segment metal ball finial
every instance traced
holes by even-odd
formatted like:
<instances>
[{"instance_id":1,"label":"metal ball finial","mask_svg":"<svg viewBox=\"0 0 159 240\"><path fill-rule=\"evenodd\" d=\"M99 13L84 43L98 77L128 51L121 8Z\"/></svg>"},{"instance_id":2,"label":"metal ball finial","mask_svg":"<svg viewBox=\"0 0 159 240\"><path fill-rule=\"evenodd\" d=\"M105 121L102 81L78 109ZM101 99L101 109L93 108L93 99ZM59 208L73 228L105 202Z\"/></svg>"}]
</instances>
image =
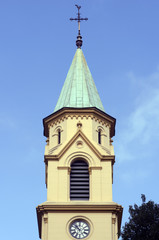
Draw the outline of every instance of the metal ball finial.
<instances>
[{"instance_id":1,"label":"metal ball finial","mask_svg":"<svg viewBox=\"0 0 159 240\"><path fill-rule=\"evenodd\" d=\"M82 40L82 36L80 35L77 36L76 44L77 48L81 48L83 41Z\"/></svg>"}]
</instances>

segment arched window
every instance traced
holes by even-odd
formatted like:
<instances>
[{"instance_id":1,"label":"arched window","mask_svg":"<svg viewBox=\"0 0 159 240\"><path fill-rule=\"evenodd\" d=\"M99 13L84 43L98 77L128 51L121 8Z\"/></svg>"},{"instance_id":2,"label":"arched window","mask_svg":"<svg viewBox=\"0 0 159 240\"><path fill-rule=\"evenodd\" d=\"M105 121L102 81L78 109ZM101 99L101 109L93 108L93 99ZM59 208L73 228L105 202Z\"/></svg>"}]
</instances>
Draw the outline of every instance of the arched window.
<instances>
[{"instance_id":1,"label":"arched window","mask_svg":"<svg viewBox=\"0 0 159 240\"><path fill-rule=\"evenodd\" d=\"M73 161L71 165L70 182L70 200L89 200L89 175L88 166L87 162L82 159L78 159L74 161Z\"/></svg>"},{"instance_id":2,"label":"arched window","mask_svg":"<svg viewBox=\"0 0 159 240\"><path fill-rule=\"evenodd\" d=\"M101 144L101 129L99 129L98 132L98 144Z\"/></svg>"},{"instance_id":3,"label":"arched window","mask_svg":"<svg viewBox=\"0 0 159 240\"><path fill-rule=\"evenodd\" d=\"M58 130L58 144L62 143L61 142L61 132L59 128Z\"/></svg>"}]
</instances>

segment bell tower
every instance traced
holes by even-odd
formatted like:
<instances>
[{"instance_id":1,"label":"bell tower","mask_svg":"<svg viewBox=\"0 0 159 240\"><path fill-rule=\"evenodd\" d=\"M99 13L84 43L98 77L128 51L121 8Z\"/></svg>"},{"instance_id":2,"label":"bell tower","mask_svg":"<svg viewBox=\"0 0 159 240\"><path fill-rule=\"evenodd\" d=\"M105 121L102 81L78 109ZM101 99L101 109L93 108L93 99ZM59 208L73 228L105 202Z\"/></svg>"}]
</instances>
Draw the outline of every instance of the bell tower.
<instances>
[{"instance_id":1,"label":"bell tower","mask_svg":"<svg viewBox=\"0 0 159 240\"><path fill-rule=\"evenodd\" d=\"M77 20L79 24L79 29L76 43L77 49L65 81L59 98L53 113L47 117L43 119L44 131L44 135L47 139L46 142L44 159L45 165L45 178L47 190L47 201L37 206L37 213L39 233L39 237L43 240L73 240L77 239L104 240L117 240L120 230L122 214L122 206L112 201L113 166L115 162L114 148L113 150L112 139L115 134L115 124L116 120L105 112L94 82L81 48L82 44L82 38L80 32L80 21L85 19L80 18L79 7L78 5L78 18L73 20Z\"/></svg>"}]
</instances>

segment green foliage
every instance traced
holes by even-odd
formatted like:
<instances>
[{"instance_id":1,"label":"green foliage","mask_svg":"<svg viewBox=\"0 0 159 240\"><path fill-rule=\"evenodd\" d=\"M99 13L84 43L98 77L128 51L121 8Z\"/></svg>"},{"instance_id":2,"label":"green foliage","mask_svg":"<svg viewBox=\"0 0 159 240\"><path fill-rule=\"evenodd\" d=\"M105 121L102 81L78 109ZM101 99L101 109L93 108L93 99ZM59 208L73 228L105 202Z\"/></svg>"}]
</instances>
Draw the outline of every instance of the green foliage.
<instances>
[{"instance_id":1,"label":"green foliage","mask_svg":"<svg viewBox=\"0 0 159 240\"><path fill-rule=\"evenodd\" d=\"M129 214L130 212L129 222L125 224L121 233L122 240L159 240L159 204L155 204L152 200L146 203L146 199L145 195L141 195L142 203L140 207L136 204L133 205L135 206L129 206Z\"/></svg>"}]
</instances>

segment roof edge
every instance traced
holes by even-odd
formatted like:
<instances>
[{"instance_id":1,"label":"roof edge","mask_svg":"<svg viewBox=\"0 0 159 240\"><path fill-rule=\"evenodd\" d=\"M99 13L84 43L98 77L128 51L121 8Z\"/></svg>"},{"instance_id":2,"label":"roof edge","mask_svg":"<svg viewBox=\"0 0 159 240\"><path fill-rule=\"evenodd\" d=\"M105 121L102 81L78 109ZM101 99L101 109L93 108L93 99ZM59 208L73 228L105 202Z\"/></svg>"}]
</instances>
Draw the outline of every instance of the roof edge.
<instances>
[{"instance_id":1,"label":"roof edge","mask_svg":"<svg viewBox=\"0 0 159 240\"><path fill-rule=\"evenodd\" d=\"M110 122L111 126L111 136L112 138L115 134L115 131L116 119L108 114L99 109L95 107L83 108L74 108L64 107L48 116L43 119L44 132L44 136L48 137L48 123L54 119L59 118L62 114L71 113L75 113L76 115L82 113L89 114L94 113L98 115L106 120Z\"/></svg>"}]
</instances>

